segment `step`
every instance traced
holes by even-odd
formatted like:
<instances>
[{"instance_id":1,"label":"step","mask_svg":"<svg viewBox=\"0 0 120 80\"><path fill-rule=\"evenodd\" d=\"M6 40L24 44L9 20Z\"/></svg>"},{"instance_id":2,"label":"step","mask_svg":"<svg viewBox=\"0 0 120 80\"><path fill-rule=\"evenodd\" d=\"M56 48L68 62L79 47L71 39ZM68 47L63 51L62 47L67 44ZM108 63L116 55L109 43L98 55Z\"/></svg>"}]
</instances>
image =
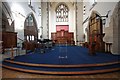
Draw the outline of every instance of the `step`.
<instances>
[{"instance_id":1,"label":"step","mask_svg":"<svg viewBox=\"0 0 120 80\"><path fill-rule=\"evenodd\" d=\"M116 71L120 70L119 66L120 66L119 64L110 65L110 66L95 67L81 68L53 68L39 67L26 66L14 64L7 62L3 62L3 65L2 66L9 69L20 71L34 73L49 74L91 74L102 73Z\"/></svg>"},{"instance_id":2,"label":"step","mask_svg":"<svg viewBox=\"0 0 120 80\"><path fill-rule=\"evenodd\" d=\"M69 65L62 65L48 64L42 64L30 63L22 62L11 60L5 60L3 61L15 64L28 66L41 67L50 67L63 68L70 68L74 67L72 68L83 67L95 67L99 66L97 67L102 66L106 66L116 64L120 64L120 62L119 61L111 62L103 63L89 64L83 64Z\"/></svg>"}]
</instances>

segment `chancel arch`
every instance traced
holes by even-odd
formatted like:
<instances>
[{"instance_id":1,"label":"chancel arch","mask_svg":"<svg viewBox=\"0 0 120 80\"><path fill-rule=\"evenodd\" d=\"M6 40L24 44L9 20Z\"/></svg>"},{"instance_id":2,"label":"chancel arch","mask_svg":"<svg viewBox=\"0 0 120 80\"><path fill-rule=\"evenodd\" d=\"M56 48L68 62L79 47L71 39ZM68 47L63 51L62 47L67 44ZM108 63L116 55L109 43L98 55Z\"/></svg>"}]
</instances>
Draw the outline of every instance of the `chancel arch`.
<instances>
[{"instance_id":1,"label":"chancel arch","mask_svg":"<svg viewBox=\"0 0 120 80\"><path fill-rule=\"evenodd\" d=\"M27 42L32 41L36 41L38 37L38 31L36 21L33 14L31 13L30 13L25 20L24 27L24 33L25 41L29 41Z\"/></svg>"},{"instance_id":2,"label":"chancel arch","mask_svg":"<svg viewBox=\"0 0 120 80\"><path fill-rule=\"evenodd\" d=\"M34 16L33 13L32 13L28 14L28 15L25 20L24 25L24 43L23 47L27 50L34 50L35 48L35 44L37 43L38 35L38 31L36 21Z\"/></svg>"}]
</instances>

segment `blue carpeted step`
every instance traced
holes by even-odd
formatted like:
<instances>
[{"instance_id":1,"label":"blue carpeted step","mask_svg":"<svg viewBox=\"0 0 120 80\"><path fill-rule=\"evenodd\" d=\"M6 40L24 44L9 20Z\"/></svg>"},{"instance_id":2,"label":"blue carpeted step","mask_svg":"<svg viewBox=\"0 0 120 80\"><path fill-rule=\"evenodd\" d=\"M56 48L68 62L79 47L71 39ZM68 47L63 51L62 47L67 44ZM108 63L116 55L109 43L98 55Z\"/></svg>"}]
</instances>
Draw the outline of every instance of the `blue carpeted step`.
<instances>
[{"instance_id":1,"label":"blue carpeted step","mask_svg":"<svg viewBox=\"0 0 120 80\"><path fill-rule=\"evenodd\" d=\"M76 46L72 47L74 46L57 46L55 47L50 49L46 49L46 53L42 54L40 54L40 49L37 49L32 53L25 55L15 57L14 61L19 62L31 63L36 64L48 64L55 65L53 64L58 65L71 65L88 64L95 64L104 63L115 62L119 62L120 58L119 59L120 55L116 56L111 54L100 53L96 53L96 56L90 56L87 48L80 47ZM23 69L27 70L42 71L46 71L61 72L59 71L66 72L81 72L92 71L101 70L110 69L119 68L120 64L115 64L107 66L90 67L74 68L56 68L50 67L52 68L48 67L37 67L27 66L11 63L7 62L3 62L3 67L5 67L5 65L9 67ZM67 54L67 58L61 58L66 56ZM9 60L10 60L10 58L6 59Z\"/></svg>"},{"instance_id":2,"label":"blue carpeted step","mask_svg":"<svg viewBox=\"0 0 120 80\"><path fill-rule=\"evenodd\" d=\"M78 72L82 71L86 71L99 70L110 69L115 68L119 68L120 64L116 64L108 66L95 67L81 68L50 68L46 67L48 68L44 67L38 67L26 66L14 64L12 64L8 62L3 62L3 65L10 66L16 68L24 69L33 70L46 71L57 71L55 72L59 71L57 72L61 71L65 72L68 71L69 72L74 71Z\"/></svg>"},{"instance_id":3,"label":"blue carpeted step","mask_svg":"<svg viewBox=\"0 0 120 80\"><path fill-rule=\"evenodd\" d=\"M59 49L57 49L51 50L43 54L38 53L40 52L37 53L36 51L36 53L24 55L15 57L14 61L23 62L29 63L42 64L59 64L57 65L62 64L68 64L72 65L81 64L91 64L102 63L113 62L120 61L120 57L119 59L120 56L116 56L108 54L100 53L99 53L95 56L91 56L87 54L89 53L85 53L85 51L82 52L76 51L79 50L79 46L78 49L73 51L75 52L73 54L72 51L74 48L70 49L72 48L70 48L67 54L67 58L66 59L58 58L61 56L65 55L63 52L63 54L59 52L58 53ZM6 59L9 60L10 60L10 58Z\"/></svg>"}]
</instances>

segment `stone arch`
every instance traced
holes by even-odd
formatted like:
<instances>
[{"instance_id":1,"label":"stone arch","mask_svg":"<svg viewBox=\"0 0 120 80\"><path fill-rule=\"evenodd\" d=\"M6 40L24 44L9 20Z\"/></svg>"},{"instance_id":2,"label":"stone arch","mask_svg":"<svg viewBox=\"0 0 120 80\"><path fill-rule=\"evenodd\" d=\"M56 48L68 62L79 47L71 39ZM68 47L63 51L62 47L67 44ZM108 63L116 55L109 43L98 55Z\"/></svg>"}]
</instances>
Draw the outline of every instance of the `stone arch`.
<instances>
[{"instance_id":1,"label":"stone arch","mask_svg":"<svg viewBox=\"0 0 120 80\"><path fill-rule=\"evenodd\" d=\"M56 14L56 22L68 22L69 18L69 10L68 6L64 3L59 3L56 8L55 10Z\"/></svg>"},{"instance_id":2,"label":"stone arch","mask_svg":"<svg viewBox=\"0 0 120 80\"><path fill-rule=\"evenodd\" d=\"M36 20L33 13L32 12L28 14L25 20L24 25L24 37L25 41L37 41L38 37L38 32ZM31 16L31 20L34 22L29 22L30 20L29 21L30 18Z\"/></svg>"},{"instance_id":3,"label":"stone arch","mask_svg":"<svg viewBox=\"0 0 120 80\"><path fill-rule=\"evenodd\" d=\"M59 5L64 4L68 9L69 10L70 10L68 6L65 2L62 2L58 3L55 9L56 12L56 8L57 9Z\"/></svg>"}]
</instances>

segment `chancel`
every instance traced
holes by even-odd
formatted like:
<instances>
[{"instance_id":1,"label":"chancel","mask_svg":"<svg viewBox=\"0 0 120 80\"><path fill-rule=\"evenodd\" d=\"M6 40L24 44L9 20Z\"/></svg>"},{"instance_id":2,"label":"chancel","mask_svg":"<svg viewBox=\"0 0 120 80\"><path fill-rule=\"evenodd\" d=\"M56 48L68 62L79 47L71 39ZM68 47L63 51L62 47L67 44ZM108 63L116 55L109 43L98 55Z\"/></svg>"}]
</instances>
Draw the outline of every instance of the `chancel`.
<instances>
[{"instance_id":1,"label":"chancel","mask_svg":"<svg viewBox=\"0 0 120 80\"><path fill-rule=\"evenodd\" d=\"M120 63L120 45L119 47L120 42L119 38L120 30L119 26L120 18L120 1L116 0L111 0L112 2L105 1L105 2L100 1L96 0L88 0L87 2L84 0L78 1L80 0L65 0L67 1L59 0L50 0L46 1L42 0L30 0L26 1L22 0L3 0L0 4L0 32L0 54L2 57L1 61L2 71L2 78L27 78L31 77L34 78L44 78L48 77L57 78L55 77L61 78L61 76L67 79L69 75L72 75L71 78L75 78L76 76L79 78L91 78L91 76L95 78L101 78L101 76L111 78L120 78L116 76L119 74L120 67L119 69Z\"/></svg>"}]
</instances>

